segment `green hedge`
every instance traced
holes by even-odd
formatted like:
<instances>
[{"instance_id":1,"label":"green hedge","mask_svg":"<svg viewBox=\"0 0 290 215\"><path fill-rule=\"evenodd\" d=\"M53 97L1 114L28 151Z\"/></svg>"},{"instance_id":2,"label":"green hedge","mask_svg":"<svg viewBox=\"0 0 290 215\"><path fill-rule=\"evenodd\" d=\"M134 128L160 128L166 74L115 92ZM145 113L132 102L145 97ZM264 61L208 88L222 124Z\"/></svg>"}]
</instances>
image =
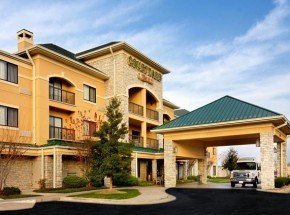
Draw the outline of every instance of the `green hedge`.
<instances>
[{"instance_id":1,"label":"green hedge","mask_svg":"<svg viewBox=\"0 0 290 215\"><path fill-rule=\"evenodd\" d=\"M136 177L129 175L125 175L121 174L119 175L115 175L113 178L113 184L117 186L137 186L139 183L138 179Z\"/></svg>"},{"instance_id":2,"label":"green hedge","mask_svg":"<svg viewBox=\"0 0 290 215\"><path fill-rule=\"evenodd\" d=\"M289 185L290 183L290 178L284 177L277 177L275 180L275 186L276 188L280 188L286 185Z\"/></svg>"},{"instance_id":3,"label":"green hedge","mask_svg":"<svg viewBox=\"0 0 290 215\"><path fill-rule=\"evenodd\" d=\"M79 176L73 175L69 176L66 176L63 180L63 186L66 188L78 188L85 187L88 183L88 181L84 178Z\"/></svg>"},{"instance_id":4,"label":"green hedge","mask_svg":"<svg viewBox=\"0 0 290 215\"><path fill-rule=\"evenodd\" d=\"M2 191L1 192L2 195L7 196L13 195L17 195L21 194L21 190L17 187L4 187Z\"/></svg>"}]
</instances>

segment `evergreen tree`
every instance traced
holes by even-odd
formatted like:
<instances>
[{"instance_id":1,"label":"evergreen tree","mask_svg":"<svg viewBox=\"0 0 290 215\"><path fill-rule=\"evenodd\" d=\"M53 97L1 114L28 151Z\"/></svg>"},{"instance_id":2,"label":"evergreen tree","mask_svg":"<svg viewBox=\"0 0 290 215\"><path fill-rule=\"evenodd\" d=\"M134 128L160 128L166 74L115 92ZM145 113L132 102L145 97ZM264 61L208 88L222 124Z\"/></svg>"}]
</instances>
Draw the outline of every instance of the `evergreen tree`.
<instances>
[{"instance_id":1,"label":"evergreen tree","mask_svg":"<svg viewBox=\"0 0 290 215\"><path fill-rule=\"evenodd\" d=\"M106 176L113 178L121 175L125 177L130 176L131 172L131 155L132 151L131 149L132 145L128 143L122 142L124 138L128 131L126 124L122 122L123 116L120 110L120 101L115 97L110 100L110 102L106 108L106 120L101 126L99 130L94 134L101 139L100 140L92 144L90 155L91 171L91 178L97 182L101 180Z\"/></svg>"},{"instance_id":2,"label":"evergreen tree","mask_svg":"<svg viewBox=\"0 0 290 215\"><path fill-rule=\"evenodd\" d=\"M236 166L238 159L238 153L235 149L231 147L227 152L227 153L222 163L222 165L223 169L227 169L231 172Z\"/></svg>"}]
</instances>

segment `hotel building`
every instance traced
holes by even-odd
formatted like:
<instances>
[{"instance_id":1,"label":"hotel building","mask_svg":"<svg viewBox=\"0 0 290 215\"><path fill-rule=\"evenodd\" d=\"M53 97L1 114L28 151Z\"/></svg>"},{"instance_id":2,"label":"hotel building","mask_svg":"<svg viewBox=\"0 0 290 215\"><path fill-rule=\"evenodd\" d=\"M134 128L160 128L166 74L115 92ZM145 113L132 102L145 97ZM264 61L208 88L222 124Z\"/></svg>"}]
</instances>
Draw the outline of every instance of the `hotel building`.
<instances>
[{"instance_id":1,"label":"hotel building","mask_svg":"<svg viewBox=\"0 0 290 215\"><path fill-rule=\"evenodd\" d=\"M156 180L158 176L163 178L164 166L163 135L151 132L152 129L174 119L174 110L180 108L163 98L163 75L170 73L170 71L125 42L112 42L76 54L53 44L33 44L33 32L23 29L17 33L18 51L13 54L0 50L0 142L17 142L25 144L26 149L24 158L18 161L12 168L6 182L6 186L17 186L23 189L39 188L38 183L40 179L46 179L46 187L61 187L63 178L72 174L82 175L82 164L77 158L77 150L73 144L93 137L93 133L105 119L104 114L106 105L111 98L116 96L120 99L123 116L129 130L126 140L134 142L131 167L133 176L137 177L141 180ZM181 157L176 163L176 171L171 174L177 174L177 178L184 178L195 171L189 169L190 160ZM217 148L208 148L208 165L209 175L215 175L217 162Z\"/></svg>"}]
</instances>

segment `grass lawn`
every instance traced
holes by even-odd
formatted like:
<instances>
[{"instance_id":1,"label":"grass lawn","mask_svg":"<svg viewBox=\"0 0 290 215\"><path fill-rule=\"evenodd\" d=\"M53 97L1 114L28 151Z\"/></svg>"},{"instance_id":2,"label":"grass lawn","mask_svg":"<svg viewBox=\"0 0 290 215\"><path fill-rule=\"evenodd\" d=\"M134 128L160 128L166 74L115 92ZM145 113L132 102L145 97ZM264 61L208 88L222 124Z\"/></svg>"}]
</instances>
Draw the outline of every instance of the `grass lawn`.
<instances>
[{"instance_id":1,"label":"grass lawn","mask_svg":"<svg viewBox=\"0 0 290 215\"><path fill-rule=\"evenodd\" d=\"M97 190L102 188L89 187L85 187L83 188L48 188L43 190L37 189L39 190L34 190L34 192L41 193L67 193L80 192L84 191Z\"/></svg>"},{"instance_id":2,"label":"grass lawn","mask_svg":"<svg viewBox=\"0 0 290 215\"><path fill-rule=\"evenodd\" d=\"M215 178L208 178L208 182L217 183L230 183L230 179L226 177L217 177Z\"/></svg>"},{"instance_id":3,"label":"grass lawn","mask_svg":"<svg viewBox=\"0 0 290 215\"><path fill-rule=\"evenodd\" d=\"M19 195L16 195L2 196L0 194L0 198L3 199L17 199L22 198L33 197L40 196L42 195L37 195L27 194L23 194L21 195L20 193Z\"/></svg>"},{"instance_id":4,"label":"grass lawn","mask_svg":"<svg viewBox=\"0 0 290 215\"><path fill-rule=\"evenodd\" d=\"M185 179L187 180L183 179L180 179L176 181L178 183L176 184L180 184L191 183L195 181L196 180L190 179Z\"/></svg>"},{"instance_id":5,"label":"grass lawn","mask_svg":"<svg viewBox=\"0 0 290 215\"><path fill-rule=\"evenodd\" d=\"M109 199L126 199L133 198L140 195L141 193L136 189L122 189L118 190L112 189L114 190L107 190L107 189L105 190L83 194L77 195L72 195L68 197L73 197L90 198Z\"/></svg>"}]
</instances>

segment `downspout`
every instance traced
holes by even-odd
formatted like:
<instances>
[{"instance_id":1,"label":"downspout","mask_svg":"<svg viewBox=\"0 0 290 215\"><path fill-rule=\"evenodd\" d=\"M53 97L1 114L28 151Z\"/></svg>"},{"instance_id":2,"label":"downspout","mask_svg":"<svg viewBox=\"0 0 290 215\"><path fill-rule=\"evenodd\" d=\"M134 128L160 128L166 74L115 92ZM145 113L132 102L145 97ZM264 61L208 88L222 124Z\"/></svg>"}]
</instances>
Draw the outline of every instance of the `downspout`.
<instances>
[{"instance_id":1,"label":"downspout","mask_svg":"<svg viewBox=\"0 0 290 215\"><path fill-rule=\"evenodd\" d=\"M115 97L116 93L116 61L115 56L113 52L112 47L110 47L110 51L113 58L113 94Z\"/></svg>"},{"instance_id":2,"label":"downspout","mask_svg":"<svg viewBox=\"0 0 290 215\"><path fill-rule=\"evenodd\" d=\"M33 144L36 144L36 80L35 82L36 75L36 71L34 62L29 53L27 49L26 52L26 53L29 59L32 64L33 68L33 87L32 91L33 91L33 119L32 118L33 124Z\"/></svg>"}]
</instances>

